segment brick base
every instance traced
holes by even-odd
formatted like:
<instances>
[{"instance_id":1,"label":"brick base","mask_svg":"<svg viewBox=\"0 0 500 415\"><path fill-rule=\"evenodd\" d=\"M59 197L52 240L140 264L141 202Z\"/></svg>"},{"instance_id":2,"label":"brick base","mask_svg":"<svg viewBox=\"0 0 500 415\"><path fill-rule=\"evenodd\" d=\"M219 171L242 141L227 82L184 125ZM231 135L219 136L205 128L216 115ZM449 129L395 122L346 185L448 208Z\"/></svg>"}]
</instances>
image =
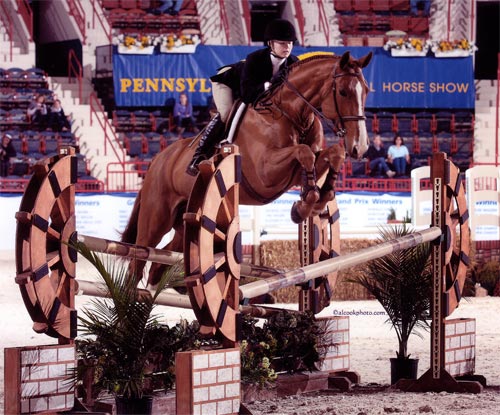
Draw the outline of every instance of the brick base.
<instances>
[{"instance_id":1,"label":"brick base","mask_svg":"<svg viewBox=\"0 0 500 415\"><path fill-rule=\"evenodd\" d=\"M330 372L335 371L341 372L349 370L350 364L349 328L349 316L332 316L330 317L326 317L318 318L318 321L326 324L326 332L323 341L324 343L319 345L319 350L325 353L324 358L321 362L317 364L317 370Z\"/></svg>"},{"instance_id":2,"label":"brick base","mask_svg":"<svg viewBox=\"0 0 500 415\"><path fill-rule=\"evenodd\" d=\"M445 368L448 373L453 376L461 376L474 374L475 368L475 319L469 318L451 319L445 321Z\"/></svg>"},{"instance_id":3,"label":"brick base","mask_svg":"<svg viewBox=\"0 0 500 415\"><path fill-rule=\"evenodd\" d=\"M176 401L177 415L196 415L209 414L213 415L238 414L240 406L240 348L231 348L206 351L196 351L180 352L176 354Z\"/></svg>"},{"instance_id":4,"label":"brick base","mask_svg":"<svg viewBox=\"0 0 500 415\"><path fill-rule=\"evenodd\" d=\"M72 384L69 380L69 371L75 368L75 350L74 345L56 345L52 346L40 346L9 348L4 349L5 366L4 364L5 415L48 413L72 409L74 405L74 389L71 389Z\"/></svg>"}]
</instances>

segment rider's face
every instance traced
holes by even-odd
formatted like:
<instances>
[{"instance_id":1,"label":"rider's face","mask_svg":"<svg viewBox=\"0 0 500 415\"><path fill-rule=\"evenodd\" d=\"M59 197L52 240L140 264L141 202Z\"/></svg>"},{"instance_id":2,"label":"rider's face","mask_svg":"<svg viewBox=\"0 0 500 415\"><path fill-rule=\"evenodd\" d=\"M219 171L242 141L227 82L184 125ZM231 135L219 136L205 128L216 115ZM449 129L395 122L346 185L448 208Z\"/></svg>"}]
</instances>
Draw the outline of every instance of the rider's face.
<instances>
[{"instance_id":1,"label":"rider's face","mask_svg":"<svg viewBox=\"0 0 500 415\"><path fill-rule=\"evenodd\" d=\"M293 46L293 42L289 41L285 41L273 40L271 42L270 40L270 45L271 49L275 55L281 58L285 58L289 57L292 51Z\"/></svg>"}]
</instances>

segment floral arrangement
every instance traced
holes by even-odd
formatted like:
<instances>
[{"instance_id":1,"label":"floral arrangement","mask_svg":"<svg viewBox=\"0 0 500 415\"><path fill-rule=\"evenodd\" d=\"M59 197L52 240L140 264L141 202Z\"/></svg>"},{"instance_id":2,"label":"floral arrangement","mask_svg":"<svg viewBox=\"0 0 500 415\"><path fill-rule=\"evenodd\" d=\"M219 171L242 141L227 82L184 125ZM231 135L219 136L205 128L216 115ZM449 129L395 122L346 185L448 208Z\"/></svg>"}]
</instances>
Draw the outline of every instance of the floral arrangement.
<instances>
[{"instance_id":1,"label":"floral arrangement","mask_svg":"<svg viewBox=\"0 0 500 415\"><path fill-rule=\"evenodd\" d=\"M113 38L113 45L123 46L129 49L133 48L137 48L142 49L154 45L154 40L151 36L147 35L139 35L135 37L128 35L121 34Z\"/></svg>"},{"instance_id":2,"label":"floral arrangement","mask_svg":"<svg viewBox=\"0 0 500 415\"><path fill-rule=\"evenodd\" d=\"M201 43L201 38L197 35L184 34L180 35L172 34L154 36L142 34L135 36L121 34L114 37L112 43L118 47L118 53L143 54L152 54L155 48L158 46L161 53L194 53L196 46Z\"/></svg>"},{"instance_id":3,"label":"floral arrangement","mask_svg":"<svg viewBox=\"0 0 500 415\"><path fill-rule=\"evenodd\" d=\"M277 374L271 366L271 360L275 352L275 344L272 348L269 343L262 341L259 342L243 340L240 344L242 376L242 380L247 383L259 385L261 387L268 386L277 379Z\"/></svg>"},{"instance_id":4,"label":"floral arrangement","mask_svg":"<svg viewBox=\"0 0 500 415\"><path fill-rule=\"evenodd\" d=\"M469 42L467 39L463 38L459 40L453 41L444 40L438 41L425 40L417 38L400 38L396 40L389 40L383 47L385 50L390 51L391 55L403 57L408 56L426 56L429 49L434 53L436 57L459 57L468 56L474 53L477 49L473 42Z\"/></svg>"},{"instance_id":5,"label":"floral arrangement","mask_svg":"<svg viewBox=\"0 0 500 415\"><path fill-rule=\"evenodd\" d=\"M184 34L180 35L175 34L171 34L163 35L156 38L155 43L160 45L160 51L164 53L176 53L174 52L183 53L193 53L197 45L201 43L201 38L197 35Z\"/></svg>"},{"instance_id":6,"label":"floral arrangement","mask_svg":"<svg viewBox=\"0 0 500 415\"><path fill-rule=\"evenodd\" d=\"M417 38L410 38L406 39L400 38L396 40L390 40L383 46L384 50L390 51L393 56L425 56L430 48L431 44L429 40L425 40Z\"/></svg>"},{"instance_id":7,"label":"floral arrangement","mask_svg":"<svg viewBox=\"0 0 500 415\"><path fill-rule=\"evenodd\" d=\"M457 56L468 56L473 54L477 49L473 42L471 42L464 38L452 41L447 40L433 41L431 48L432 52L437 56L448 56L452 55Z\"/></svg>"}]
</instances>

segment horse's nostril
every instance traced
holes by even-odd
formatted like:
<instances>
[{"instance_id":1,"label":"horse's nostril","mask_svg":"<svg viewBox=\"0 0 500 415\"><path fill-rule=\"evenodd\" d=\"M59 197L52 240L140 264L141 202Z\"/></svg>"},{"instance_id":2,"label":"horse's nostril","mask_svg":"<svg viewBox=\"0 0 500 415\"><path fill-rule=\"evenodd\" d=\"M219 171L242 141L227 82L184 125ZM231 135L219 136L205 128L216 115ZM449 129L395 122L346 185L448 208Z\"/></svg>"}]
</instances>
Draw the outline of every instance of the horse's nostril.
<instances>
[{"instance_id":1,"label":"horse's nostril","mask_svg":"<svg viewBox=\"0 0 500 415\"><path fill-rule=\"evenodd\" d=\"M357 158L358 156L358 150L357 146L354 146L352 150L351 155L353 158Z\"/></svg>"}]
</instances>

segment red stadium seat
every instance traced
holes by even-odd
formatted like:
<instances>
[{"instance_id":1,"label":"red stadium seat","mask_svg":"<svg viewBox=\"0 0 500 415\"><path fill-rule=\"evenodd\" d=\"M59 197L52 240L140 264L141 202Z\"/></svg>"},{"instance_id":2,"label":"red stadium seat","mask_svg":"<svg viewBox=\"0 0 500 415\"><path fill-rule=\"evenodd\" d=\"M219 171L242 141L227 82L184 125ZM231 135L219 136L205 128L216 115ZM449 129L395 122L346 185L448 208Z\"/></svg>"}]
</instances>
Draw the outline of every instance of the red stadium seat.
<instances>
[{"instance_id":1,"label":"red stadium seat","mask_svg":"<svg viewBox=\"0 0 500 415\"><path fill-rule=\"evenodd\" d=\"M343 12L350 12L354 9L353 8L352 0L336 0L334 3L335 10L340 13Z\"/></svg>"}]
</instances>

